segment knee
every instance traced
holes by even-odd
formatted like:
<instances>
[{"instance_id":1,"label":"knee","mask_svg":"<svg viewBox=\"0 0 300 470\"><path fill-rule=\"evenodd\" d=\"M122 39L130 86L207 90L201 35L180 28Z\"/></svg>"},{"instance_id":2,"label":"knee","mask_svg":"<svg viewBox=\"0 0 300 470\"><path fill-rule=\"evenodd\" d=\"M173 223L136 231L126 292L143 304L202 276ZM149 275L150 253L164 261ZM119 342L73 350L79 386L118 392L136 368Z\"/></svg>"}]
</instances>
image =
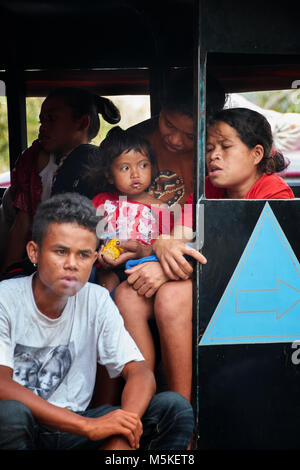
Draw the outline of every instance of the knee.
<instances>
[{"instance_id":1,"label":"knee","mask_svg":"<svg viewBox=\"0 0 300 470\"><path fill-rule=\"evenodd\" d=\"M4 425L22 425L26 426L34 424L33 416L30 410L26 405L21 402L14 400L5 400L0 402L0 427Z\"/></svg>"},{"instance_id":2,"label":"knee","mask_svg":"<svg viewBox=\"0 0 300 470\"><path fill-rule=\"evenodd\" d=\"M160 324L165 324L170 326L170 324L175 323L185 324L191 322L192 318L192 281L175 281L173 282L169 282L163 285L159 290L156 295L154 308L156 321Z\"/></svg>"},{"instance_id":3,"label":"knee","mask_svg":"<svg viewBox=\"0 0 300 470\"><path fill-rule=\"evenodd\" d=\"M164 408L169 407L169 408L174 410L178 409L178 411L187 410L189 413L192 412L192 408L188 400L180 394L176 392L170 391L165 391L167 392L162 392L155 395L155 396L160 403L161 403Z\"/></svg>"},{"instance_id":4,"label":"knee","mask_svg":"<svg viewBox=\"0 0 300 470\"><path fill-rule=\"evenodd\" d=\"M125 281L120 284L116 289L114 296L114 300L119 309L122 309L123 306L128 306L128 302L134 302L135 299L137 295L136 291Z\"/></svg>"},{"instance_id":5,"label":"knee","mask_svg":"<svg viewBox=\"0 0 300 470\"><path fill-rule=\"evenodd\" d=\"M114 297L114 300L120 312L124 318L128 318L138 314L140 318L145 318L147 319L151 317L153 308L151 299L147 299L143 296L141 296L126 282L124 282L117 287Z\"/></svg>"},{"instance_id":6,"label":"knee","mask_svg":"<svg viewBox=\"0 0 300 470\"><path fill-rule=\"evenodd\" d=\"M158 403L158 405L170 418L174 423L176 420L181 423L192 433L194 426L194 414L193 409L189 401L183 396L176 392L170 391L162 392L154 396Z\"/></svg>"},{"instance_id":7,"label":"knee","mask_svg":"<svg viewBox=\"0 0 300 470\"><path fill-rule=\"evenodd\" d=\"M0 402L0 450L31 450L35 449L35 440L37 428L35 420L29 408L24 404L18 401L12 400L5 400Z\"/></svg>"}]
</instances>

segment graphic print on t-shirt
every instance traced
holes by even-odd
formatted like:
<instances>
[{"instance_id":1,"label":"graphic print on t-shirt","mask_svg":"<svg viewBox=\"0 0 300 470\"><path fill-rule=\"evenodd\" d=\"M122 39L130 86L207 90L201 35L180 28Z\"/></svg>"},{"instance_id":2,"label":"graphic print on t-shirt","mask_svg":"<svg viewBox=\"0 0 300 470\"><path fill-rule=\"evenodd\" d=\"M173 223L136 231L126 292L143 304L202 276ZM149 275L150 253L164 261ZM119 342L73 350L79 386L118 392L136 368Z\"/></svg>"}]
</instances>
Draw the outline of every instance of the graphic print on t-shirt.
<instances>
[{"instance_id":1,"label":"graphic print on t-shirt","mask_svg":"<svg viewBox=\"0 0 300 470\"><path fill-rule=\"evenodd\" d=\"M13 378L15 381L29 389L46 400L50 397L63 381L67 374L71 366L73 358L71 353L72 345L61 345L53 347L44 347L40 348L27 346L16 344L14 352L14 369Z\"/></svg>"},{"instance_id":2,"label":"graphic print on t-shirt","mask_svg":"<svg viewBox=\"0 0 300 470\"><path fill-rule=\"evenodd\" d=\"M166 203L170 207L180 202L185 193L184 186L184 182L182 178L174 172L170 170L162 170L158 172L156 177L149 188L149 193L154 197L162 202Z\"/></svg>"}]
</instances>

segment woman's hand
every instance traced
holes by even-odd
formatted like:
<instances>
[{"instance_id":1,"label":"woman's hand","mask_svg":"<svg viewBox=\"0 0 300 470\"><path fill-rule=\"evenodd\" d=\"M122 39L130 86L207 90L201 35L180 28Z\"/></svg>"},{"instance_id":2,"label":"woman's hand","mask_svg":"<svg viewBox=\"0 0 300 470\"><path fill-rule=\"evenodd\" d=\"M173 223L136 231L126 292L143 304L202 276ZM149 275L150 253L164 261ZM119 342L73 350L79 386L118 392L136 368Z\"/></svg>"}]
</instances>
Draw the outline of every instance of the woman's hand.
<instances>
[{"instance_id":1,"label":"woman's hand","mask_svg":"<svg viewBox=\"0 0 300 470\"><path fill-rule=\"evenodd\" d=\"M183 241L179 239L166 239L158 238L153 244L153 249L160 262L162 268L167 277L172 280L176 280L181 279L185 280L191 277L193 270L191 265L184 257L184 255L188 255L203 264L206 264L207 260L200 252L189 246Z\"/></svg>"},{"instance_id":2,"label":"woman's hand","mask_svg":"<svg viewBox=\"0 0 300 470\"><path fill-rule=\"evenodd\" d=\"M152 297L156 292L159 288L162 285L169 280L161 267L159 262L146 262L136 266L124 272L128 275L127 282L136 290L139 295L143 295L148 298Z\"/></svg>"},{"instance_id":3,"label":"woman's hand","mask_svg":"<svg viewBox=\"0 0 300 470\"><path fill-rule=\"evenodd\" d=\"M124 252L129 252L132 254L132 258L129 259L137 259L149 256L154 253L153 252L152 246L141 242L137 240L127 240L129 241L120 242L118 245L119 247L124 249Z\"/></svg>"},{"instance_id":4,"label":"woman's hand","mask_svg":"<svg viewBox=\"0 0 300 470\"><path fill-rule=\"evenodd\" d=\"M100 251L98 258L100 264L103 269L111 269L115 267L119 266L125 263L129 260L142 258L151 255L153 252L152 247L136 240L130 240L122 242L116 244L121 248L124 250L118 258L114 260L110 258Z\"/></svg>"}]
</instances>

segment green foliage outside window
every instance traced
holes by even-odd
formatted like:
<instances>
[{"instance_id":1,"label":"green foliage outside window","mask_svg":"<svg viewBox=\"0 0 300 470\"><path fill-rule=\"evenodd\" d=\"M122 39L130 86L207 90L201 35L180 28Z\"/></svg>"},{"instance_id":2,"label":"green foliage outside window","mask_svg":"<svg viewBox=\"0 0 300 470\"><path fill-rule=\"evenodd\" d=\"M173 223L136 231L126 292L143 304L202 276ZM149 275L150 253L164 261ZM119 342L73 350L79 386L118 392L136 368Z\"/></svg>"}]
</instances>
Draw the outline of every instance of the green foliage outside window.
<instances>
[{"instance_id":1,"label":"green foliage outside window","mask_svg":"<svg viewBox=\"0 0 300 470\"><path fill-rule=\"evenodd\" d=\"M264 109L271 109L283 113L300 113L300 89L298 88L294 90L289 89L269 92L253 92L245 93L244 96L248 99L253 102L260 107Z\"/></svg>"}]
</instances>

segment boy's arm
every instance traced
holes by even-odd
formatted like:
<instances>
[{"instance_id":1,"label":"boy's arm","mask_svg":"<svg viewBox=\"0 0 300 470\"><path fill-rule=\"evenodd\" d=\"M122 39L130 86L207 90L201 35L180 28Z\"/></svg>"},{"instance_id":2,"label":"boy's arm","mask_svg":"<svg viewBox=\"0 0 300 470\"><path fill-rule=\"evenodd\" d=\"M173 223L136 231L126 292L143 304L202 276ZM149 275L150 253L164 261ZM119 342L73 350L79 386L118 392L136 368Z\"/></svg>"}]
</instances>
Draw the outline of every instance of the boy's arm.
<instances>
[{"instance_id":1,"label":"boy's arm","mask_svg":"<svg viewBox=\"0 0 300 470\"><path fill-rule=\"evenodd\" d=\"M109 439L102 448L104 450L125 450L139 447L139 441L142 434L142 425L140 420L145 412L156 390L156 384L153 372L149 368L144 361L139 362L131 362L126 364L123 369L122 375L125 380L125 385L122 394L121 404L123 410L134 413L139 419L135 432L135 447L130 446L123 436L115 436Z\"/></svg>"},{"instance_id":2,"label":"boy's arm","mask_svg":"<svg viewBox=\"0 0 300 470\"><path fill-rule=\"evenodd\" d=\"M13 372L11 368L4 366L0 366L0 400L16 400L22 402L30 409L38 423L63 431L84 436L92 440L98 440L105 439L113 435L120 435L125 436L133 449L136 441L135 432L138 420L135 414L122 410L116 410L101 417L97 418L87 418L79 415L69 410L53 405L35 394L13 380Z\"/></svg>"},{"instance_id":3,"label":"boy's arm","mask_svg":"<svg viewBox=\"0 0 300 470\"><path fill-rule=\"evenodd\" d=\"M156 384L153 372L149 368L144 361L139 362L131 362L126 364L123 369L122 375L125 380L125 385L122 393L122 397L121 401L122 409L128 411L136 413L141 418L145 412L156 390Z\"/></svg>"}]
</instances>

